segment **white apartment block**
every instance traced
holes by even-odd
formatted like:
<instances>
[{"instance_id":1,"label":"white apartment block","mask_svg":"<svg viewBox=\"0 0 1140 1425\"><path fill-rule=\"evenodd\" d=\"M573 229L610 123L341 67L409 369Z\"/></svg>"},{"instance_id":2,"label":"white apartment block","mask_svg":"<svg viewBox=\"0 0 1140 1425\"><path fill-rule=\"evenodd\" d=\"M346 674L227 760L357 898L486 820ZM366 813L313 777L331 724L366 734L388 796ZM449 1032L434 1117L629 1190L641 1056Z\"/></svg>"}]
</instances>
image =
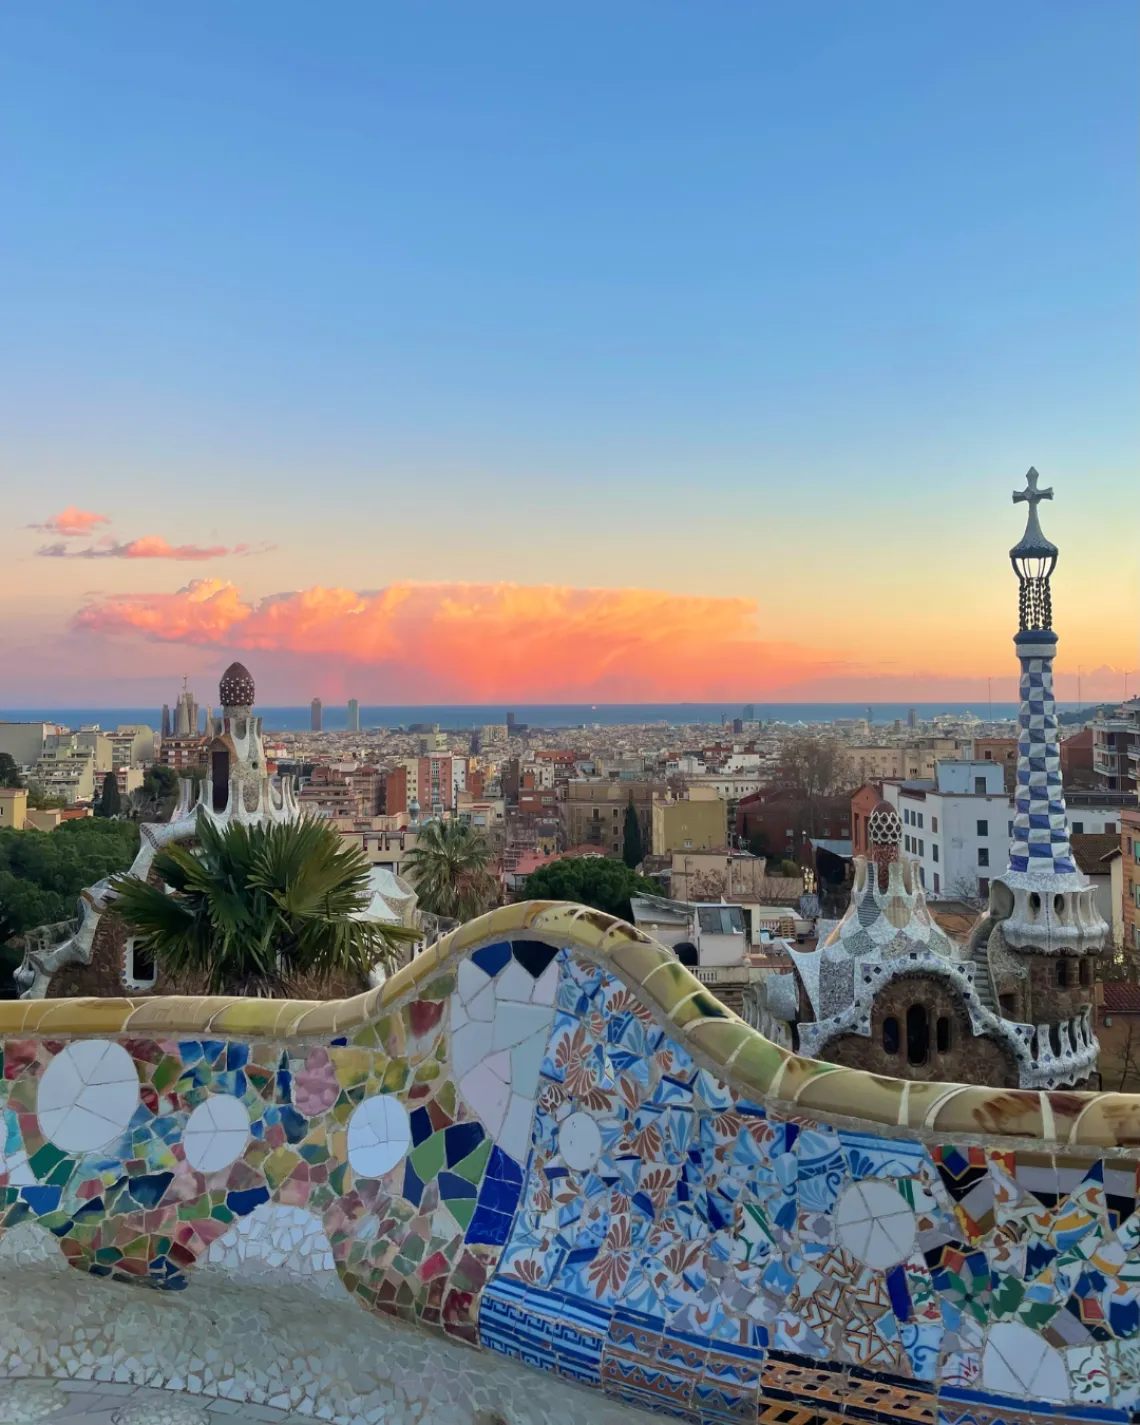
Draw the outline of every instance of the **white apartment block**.
<instances>
[{"instance_id":1,"label":"white apartment block","mask_svg":"<svg viewBox=\"0 0 1140 1425\"><path fill-rule=\"evenodd\" d=\"M939 761L934 780L884 783L883 795L897 810L903 823L903 854L918 863L926 894L932 898L988 897L991 878L1006 869L1014 810L1012 800L1005 791L1003 767L995 762L963 762Z\"/></svg>"}]
</instances>

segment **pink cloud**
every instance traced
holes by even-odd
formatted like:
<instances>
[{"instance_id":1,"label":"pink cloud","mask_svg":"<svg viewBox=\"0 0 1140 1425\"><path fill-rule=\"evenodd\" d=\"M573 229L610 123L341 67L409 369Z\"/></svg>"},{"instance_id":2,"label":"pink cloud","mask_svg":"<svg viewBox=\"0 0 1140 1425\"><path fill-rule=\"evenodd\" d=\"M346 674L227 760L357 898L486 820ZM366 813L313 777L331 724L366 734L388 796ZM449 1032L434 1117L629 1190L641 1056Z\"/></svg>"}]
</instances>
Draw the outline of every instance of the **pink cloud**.
<instances>
[{"instance_id":1,"label":"pink cloud","mask_svg":"<svg viewBox=\"0 0 1140 1425\"><path fill-rule=\"evenodd\" d=\"M370 593L319 587L247 601L230 581L198 578L176 593L119 595L92 601L78 611L72 625L88 634L139 634L153 640L265 652L318 666L362 665L404 691L460 692L470 701L507 696L542 701L571 697L624 699L703 698L734 695L741 689L774 689L839 672L844 666L825 653L760 638L756 603L746 599L694 597L640 589L586 589L508 584L396 584Z\"/></svg>"},{"instance_id":2,"label":"pink cloud","mask_svg":"<svg viewBox=\"0 0 1140 1425\"><path fill-rule=\"evenodd\" d=\"M40 547L36 552L39 557L71 559L163 559L187 562L203 561L228 555L246 557L271 551L275 546L269 544L224 546L172 545L162 537L150 535L126 542L115 541L105 536L93 545L82 549L75 549L60 541Z\"/></svg>"},{"instance_id":3,"label":"pink cloud","mask_svg":"<svg viewBox=\"0 0 1140 1425\"><path fill-rule=\"evenodd\" d=\"M110 524L110 517L104 514L81 510L72 505L42 523L29 527L48 533L65 536L87 535L99 525Z\"/></svg>"}]
</instances>

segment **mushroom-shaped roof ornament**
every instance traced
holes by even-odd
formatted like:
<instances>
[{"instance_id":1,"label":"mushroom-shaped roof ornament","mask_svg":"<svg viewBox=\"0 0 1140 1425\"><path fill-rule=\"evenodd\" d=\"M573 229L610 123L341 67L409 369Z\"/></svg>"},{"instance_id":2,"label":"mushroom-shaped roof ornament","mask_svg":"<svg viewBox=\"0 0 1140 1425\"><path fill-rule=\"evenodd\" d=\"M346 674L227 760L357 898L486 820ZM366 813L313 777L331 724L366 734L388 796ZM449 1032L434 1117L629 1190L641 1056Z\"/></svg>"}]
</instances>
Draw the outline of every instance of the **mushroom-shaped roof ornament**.
<instances>
[{"instance_id":1,"label":"mushroom-shaped roof ornament","mask_svg":"<svg viewBox=\"0 0 1140 1425\"><path fill-rule=\"evenodd\" d=\"M255 699L255 686L251 675L243 664L235 661L226 670L222 676L219 686L219 699L223 708L238 707L252 707Z\"/></svg>"}]
</instances>

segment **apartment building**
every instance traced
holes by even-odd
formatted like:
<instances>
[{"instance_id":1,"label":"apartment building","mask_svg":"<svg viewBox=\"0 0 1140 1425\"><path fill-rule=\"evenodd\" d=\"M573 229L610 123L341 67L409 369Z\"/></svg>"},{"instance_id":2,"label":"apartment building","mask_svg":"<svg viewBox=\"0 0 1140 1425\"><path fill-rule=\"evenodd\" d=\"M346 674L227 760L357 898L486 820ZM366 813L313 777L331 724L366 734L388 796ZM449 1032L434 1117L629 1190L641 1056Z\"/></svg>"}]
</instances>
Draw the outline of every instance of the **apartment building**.
<instances>
[{"instance_id":1,"label":"apartment building","mask_svg":"<svg viewBox=\"0 0 1140 1425\"><path fill-rule=\"evenodd\" d=\"M663 795L666 790L664 783L590 777L570 779L566 786L566 798L558 804L564 844L569 847L595 846L611 857L621 857L624 841L624 818L626 808L632 800L641 830L643 847L652 847L652 803L654 795Z\"/></svg>"},{"instance_id":2,"label":"apartment building","mask_svg":"<svg viewBox=\"0 0 1140 1425\"><path fill-rule=\"evenodd\" d=\"M923 886L929 896L986 898L992 878L1006 869L1014 810L1005 786L1003 765L992 761L944 761L937 764L935 778L883 783L883 797L896 808L903 824L902 854L918 863Z\"/></svg>"},{"instance_id":3,"label":"apartment building","mask_svg":"<svg viewBox=\"0 0 1140 1425\"><path fill-rule=\"evenodd\" d=\"M676 851L728 849L727 802L710 788L695 786L689 788L680 799L670 795L654 798L651 810L653 855L663 855Z\"/></svg>"},{"instance_id":4,"label":"apartment building","mask_svg":"<svg viewBox=\"0 0 1140 1425\"><path fill-rule=\"evenodd\" d=\"M1094 781L1098 789L1119 792L1136 792L1138 784L1138 766L1140 762L1140 699L1133 699L1116 710L1115 715L1110 717L1099 716L1091 725L1093 743L1092 752Z\"/></svg>"},{"instance_id":5,"label":"apartment building","mask_svg":"<svg viewBox=\"0 0 1140 1425\"><path fill-rule=\"evenodd\" d=\"M467 790L469 757L458 754L432 752L419 757L405 760L387 775L385 786L385 809L391 815L409 811L413 801L417 803L422 817L436 817L455 810L457 794Z\"/></svg>"},{"instance_id":6,"label":"apartment building","mask_svg":"<svg viewBox=\"0 0 1140 1425\"><path fill-rule=\"evenodd\" d=\"M1120 908L1119 917L1122 946L1133 953L1140 952L1140 809L1130 809L1122 811L1121 840L1121 855L1112 868L1115 882L1114 887Z\"/></svg>"}]
</instances>

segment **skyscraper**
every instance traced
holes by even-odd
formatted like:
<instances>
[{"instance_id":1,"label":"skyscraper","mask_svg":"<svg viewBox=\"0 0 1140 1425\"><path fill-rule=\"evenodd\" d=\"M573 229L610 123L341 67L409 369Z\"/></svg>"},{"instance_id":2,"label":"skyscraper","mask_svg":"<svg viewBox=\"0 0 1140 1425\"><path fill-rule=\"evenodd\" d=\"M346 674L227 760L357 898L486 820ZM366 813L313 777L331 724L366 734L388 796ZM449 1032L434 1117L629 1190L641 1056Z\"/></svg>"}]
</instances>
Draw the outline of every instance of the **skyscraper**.
<instances>
[{"instance_id":1,"label":"skyscraper","mask_svg":"<svg viewBox=\"0 0 1140 1425\"><path fill-rule=\"evenodd\" d=\"M353 698L348 700L347 707L347 714L346 727L349 732L357 732L360 730L359 707L358 699Z\"/></svg>"},{"instance_id":2,"label":"skyscraper","mask_svg":"<svg viewBox=\"0 0 1140 1425\"><path fill-rule=\"evenodd\" d=\"M323 727L322 706L322 702L319 697L315 697L311 703L311 730L315 732L321 732Z\"/></svg>"},{"instance_id":3,"label":"skyscraper","mask_svg":"<svg viewBox=\"0 0 1140 1425\"><path fill-rule=\"evenodd\" d=\"M917 728L918 723L917 710L913 708L908 710L907 721L908 728L914 729Z\"/></svg>"}]
</instances>

